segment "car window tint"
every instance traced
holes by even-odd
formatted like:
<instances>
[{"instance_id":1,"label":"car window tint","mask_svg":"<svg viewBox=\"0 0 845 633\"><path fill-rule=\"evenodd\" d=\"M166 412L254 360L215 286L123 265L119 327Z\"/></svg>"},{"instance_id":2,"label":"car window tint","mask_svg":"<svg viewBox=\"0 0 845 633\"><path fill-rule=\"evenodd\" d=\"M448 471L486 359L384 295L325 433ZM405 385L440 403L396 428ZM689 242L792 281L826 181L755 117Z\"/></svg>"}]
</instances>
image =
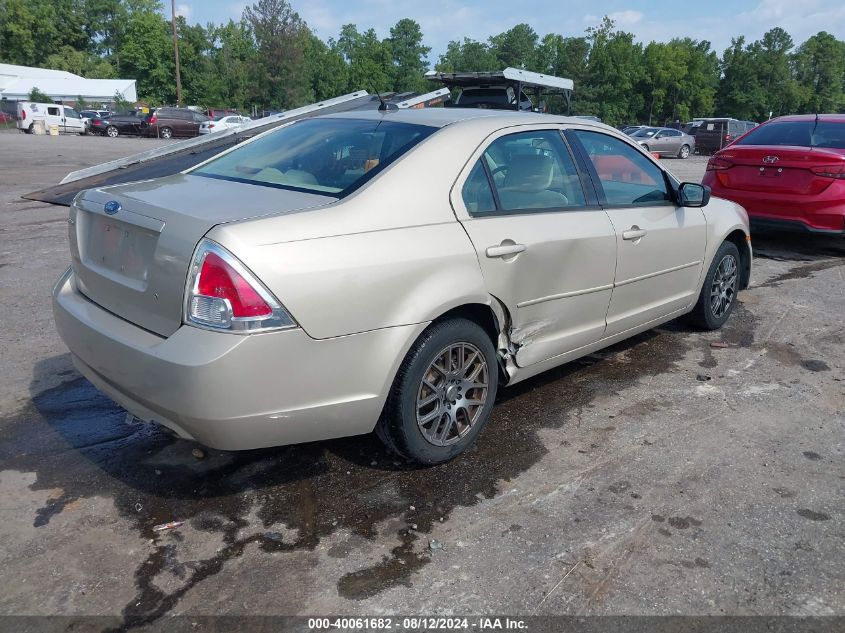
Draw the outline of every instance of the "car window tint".
<instances>
[{"instance_id":1,"label":"car window tint","mask_svg":"<svg viewBox=\"0 0 845 633\"><path fill-rule=\"evenodd\" d=\"M583 145L599 177L608 204L612 206L625 205L648 205L671 200L662 171L638 150L621 140L605 134L576 129L575 134Z\"/></svg>"},{"instance_id":2,"label":"car window tint","mask_svg":"<svg viewBox=\"0 0 845 633\"><path fill-rule=\"evenodd\" d=\"M433 127L380 120L327 118L305 120L283 127L218 157L190 172L196 175L259 185L335 195L340 198L359 187L437 129Z\"/></svg>"},{"instance_id":3,"label":"car window tint","mask_svg":"<svg viewBox=\"0 0 845 633\"><path fill-rule=\"evenodd\" d=\"M813 118L799 121L777 121L758 126L752 129L747 136L738 141L737 145L771 145L827 148L834 149L845 149L845 123L819 120L817 124Z\"/></svg>"},{"instance_id":4,"label":"car window tint","mask_svg":"<svg viewBox=\"0 0 845 633\"><path fill-rule=\"evenodd\" d=\"M496 211L496 207L489 181L480 158L476 163L471 172L462 189L462 197L465 205L469 213L474 216Z\"/></svg>"},{"instance_id":5,"label":"car window tint","mask_svg":"<svg viewBox=\"0 0 845 633\"><path fill-rule=\"evenodd\" d=\"M59 108L57 107L48 107L48 115L54 116L58 116L59 114Z\"/></svg>"},{"instance_id":6,"label":"car window tint","mask_svg":"<svg viewBox=\"0 0 845 633\"><path fill-rule=\"evenodd\" d=\"M545 130L512 134L499 138L490 145L483 156L492 174L501 209L507 211L526 209L553 209L585 206L583 191L576 167L558 131L554 130Z\"/></svg>"}]
</instances>

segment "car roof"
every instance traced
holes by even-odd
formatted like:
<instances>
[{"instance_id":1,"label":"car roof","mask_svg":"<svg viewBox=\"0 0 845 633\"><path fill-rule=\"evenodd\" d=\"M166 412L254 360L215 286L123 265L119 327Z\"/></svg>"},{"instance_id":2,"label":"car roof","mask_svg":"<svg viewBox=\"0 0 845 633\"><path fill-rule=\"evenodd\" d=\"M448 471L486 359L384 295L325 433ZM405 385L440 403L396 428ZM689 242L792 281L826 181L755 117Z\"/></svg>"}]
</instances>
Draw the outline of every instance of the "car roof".
<instances>
[{"instance_id":1,"label":"car roof","mask_svg":"<svg viewBox=\"0 0 845 633\"><path fill-rule=\"evenodd\" d=\"M845 123L845 114L806 114L802 115L788 115L775 118L770 121L783 121L794 122L811 120L815 120L816 116L822 121L842 123Z\"/></svg>"},{"instance_id":2,"label":"car roof","mask_svg":"<svg viewBox=\"0 0 845 633\"><path fill-rule=\"evenodd\" d=\"M449 108L433 107L431 108L412 108L383 111L353 111L324 115L325 118L337 118L367 120L382 120L423 125L440 128L463 121L484 119L499 126L541 124L545 123L554 124L568 123L582 125L586 123L604 128L613 129L603 124L579 118L508 110L465 108Z\"/></svg>"}]
</instances>

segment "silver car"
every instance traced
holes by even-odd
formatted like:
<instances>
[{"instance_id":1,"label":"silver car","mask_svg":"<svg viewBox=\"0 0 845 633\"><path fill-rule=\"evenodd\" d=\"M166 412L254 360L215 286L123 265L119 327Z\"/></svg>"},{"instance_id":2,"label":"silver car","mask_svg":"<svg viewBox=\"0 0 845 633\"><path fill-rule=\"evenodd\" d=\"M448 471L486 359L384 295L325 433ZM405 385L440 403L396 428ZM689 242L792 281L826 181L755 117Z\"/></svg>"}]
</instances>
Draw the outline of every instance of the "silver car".
<instances>
[{"instance_id":1,"label":"silver car","mask_svg":"<svg viewBox=\"0 0 845 633\"><path fill-rule=\"evenodd\" d=\"M262 134L176 176L83 191L73 200L68 221L72 263L53 289L55 321L78 369L101 390L137 417L169 427L177 434L220 449L247 449L376 432L393 451L424 464L444 462L468 448L488 422L498 390L683 315L707 330L726 322L752 271L748 219L741 206L715 198L699 183L680 183L625 135L607 126L579 119L489 110L433 109L337 114L303 120Z\"/></svg>"},{"instance_id":2,"label":"silver car","mask_svg":"<svg viewBox=\"0 0 845 633\"><path fill-rule=\"evenodd\" d=\"M632 133L631 137L636 141L648 152L659 154L662 157L677 157L683 159L687 158L695 151L695 137L675 129L656 127L645 127Z\"/></svg>"}]
</instances>

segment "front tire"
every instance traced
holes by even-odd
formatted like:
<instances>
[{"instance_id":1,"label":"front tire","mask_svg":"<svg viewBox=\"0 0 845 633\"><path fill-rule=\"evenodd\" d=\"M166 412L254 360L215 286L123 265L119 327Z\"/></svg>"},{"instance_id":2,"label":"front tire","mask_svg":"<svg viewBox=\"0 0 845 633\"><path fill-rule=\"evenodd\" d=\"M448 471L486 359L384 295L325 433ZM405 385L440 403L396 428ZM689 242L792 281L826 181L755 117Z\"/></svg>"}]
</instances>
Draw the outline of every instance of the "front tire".
<instances>
[{"instance_id":1,"label":"front tire","mask_svg":"<svg viewBox=\"0 0 845 633\"><path fill-rule=\"evenodd\" d=\"M412 346L402 363L393 384L381 418L376 427L376 433L389 449L403 457L427 465L444 463L470 447L489 420L498 387L498 368L495 349L488 333L476 323L463 318L454 318L431 325Z\"/></svg>"},{"instance_id":2,"label":"front tire","mask_svg":"<svg viewBox=\"0 0 845 633\"><path fill-rule=\"evenodd\" d=\"M721 328L727 320L734 309L740 281L740 257L738 249L735 244L726 241L721 244L712 262L707 274L697 303L690 315L690 321L705 330L715 330Z\"/></svg>"},{"instance_id":3,"label":"front tire","mask_svg":"<svg viewBox=\"0 0 845 633\"><path fill-rule=\"evenodd\" d=\"M682 159L686 159L689 158L691 152L690 151L690 147L687 145L683 145L680 149L678 154L678 158Z\"/></svg>"}]
</instances>

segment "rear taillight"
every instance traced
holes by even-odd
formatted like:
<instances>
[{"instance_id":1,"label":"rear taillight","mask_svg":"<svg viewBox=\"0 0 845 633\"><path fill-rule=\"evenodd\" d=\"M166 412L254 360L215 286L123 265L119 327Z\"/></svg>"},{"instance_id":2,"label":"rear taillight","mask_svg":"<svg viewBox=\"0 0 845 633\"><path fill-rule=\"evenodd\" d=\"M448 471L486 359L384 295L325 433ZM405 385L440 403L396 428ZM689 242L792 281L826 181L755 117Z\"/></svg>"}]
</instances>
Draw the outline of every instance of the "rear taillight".
<instances>
[{"instance_id":1,"label":"rear taillight","mask_svg":"<svg viewBox=\"0 0 845 633\"><path fill-rule=\"evenodd\" d=\"M21 115L21 120L25 120L26 118L26 113L25 109L22 109L21 111L22 117Z\"/></svg>"},{"instance_id":2,"label":"rear taillight","mask_svg":"<svg viewBox=\"0 0 845 633\"><path fill-rule=\"evenodd\" d=\"M811 172L818 176L829 178L845 180L845 164L841 164L837 165L831 165L812 167Z\"/></svg>"},{"instance_id":3,"label":"rear taillight","mask_svg":"<svg viewBox=\"0 0 845 633\"><path fill-rule=\"evenodd\" d=\"M212 128L216 126L214 125L216 124L210 123L208 124L208 128Z\"/></svg>"},{"instance_id":4,"label":"rear taillight","mask_svg":"<svg viewBox=\"0 0 845 633\"><path fill-rule=\"evenodd\" d=\"M725 142L727 142L731 141L733 137L729 134L726 134L725 137Z\"/></svg>"},{"instance_id":5,"label":"rear taillight","mask_svg":"<svg viewBox=\"0 0 845 633\"><path fill-rule=\"evenodd\" d=\"M733 163L726 159L714 156L709 159L706 167L706 171L719 171L728 169L733 167Z\"/></svg>"},{"instance_id":6,"label":"rear taillight","mask_svg":"<svg viewBox=\"0 0 845 633\"><path fill-rule=\"evenodd\" d=\"M149 120L149 124L152 125L156 123L157 121L157 117L155 116L151 116Z\"/></svg>"},{"instance_id":7,"label":"rear taillight","mask_svg":"<svg viewBox=\"0 0 845 633\"><path fill-rule=\"evenodd\" d=\"M102 121L98 119L96 119L92 121L93 126L94 125L97 126L101 125Z\"/></svg>"},{"instance_id":8,"label":"rear taillight","mask_svg":"<svg viewBox=\"0 0 845 633\"><path fill-rule=\"evenodd\" d=\"M184 319L186 323L210 328L245 333L264 330L296 327L296 323L280 303L260 281L228 251L214 242L204 239L200 244L193 258L187 286Z\"/></svg>"}]
</instances>

